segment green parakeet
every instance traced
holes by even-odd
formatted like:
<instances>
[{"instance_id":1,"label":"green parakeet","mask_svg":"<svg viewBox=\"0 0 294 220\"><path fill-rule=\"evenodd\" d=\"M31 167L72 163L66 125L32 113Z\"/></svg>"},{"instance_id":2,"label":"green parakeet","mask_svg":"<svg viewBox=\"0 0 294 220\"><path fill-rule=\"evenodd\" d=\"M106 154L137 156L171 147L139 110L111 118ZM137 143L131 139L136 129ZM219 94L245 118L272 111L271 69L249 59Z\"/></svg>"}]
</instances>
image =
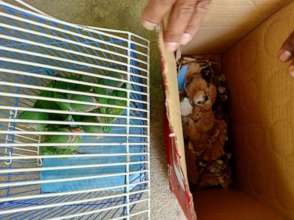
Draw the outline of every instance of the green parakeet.
<instances>
[{"instance_id":1,"label":"green parakeet","mask_svg":"<svg viewBox=\"0 0 294 220\"><path fill-rule=\"evenodd\" d=\"M105 98L97 98L97 102L99 103L113 105L122 107L126 107L127 105L127 101L125 100L121 100ZM126 109L116 108L105 107L101 107L98 109L99 113L106 114L121 115L125 110ZM113 90L111 95L117 97L126 97L126 92L122 91Z\"/></svg>"},{"instance_id":2,"label":"green parakeet","mask_svg":"<svg viewBox=\"0 0 294 220\"><path fill-rule=\"evenodd\" d=\"M96 94L105 95L109 94L107 93L107 89L98 87L95 87L94 92L95 90Z\"/></svg>"},{"instance_id":3,"label":"green parakeet","mask_svg":"<svg viewBox=\"0 0 294 220\"><path fill-rule=\"evenodd\" d=\"M66 93L49 91L41 91L38 96L72 100L90 103L90 105L69 103L53 101L38 100L34 103L33 108L49 109L80 112L87 112L116 115L118 116L124 113L125 109L123 109L112 107L102 107L98 104L105 104L124 107L127 107L127 101L108 98L100 98L82 95L78 95L70 93ZM87 122L112 124L116 119L116 117L101 117L52 113L22 112L19 117L20 119L39 120L48 120L68 122ZM71 135L44 135L42 138L43 143L65 143L70 145L68 146L46 146L40 148L40 155L56 155L73 154L78 153L79 149L78 143L82 142L79 135L75 136ZM38 131L71 132L102 133L108 133L112 130L111 126L76 125L65 124L33 124L37 126L33 128ZM127 92L110 89L100 88L54 80L48 83L46 87L74 91L78 91L110 96L117 97L127 98ZM93 82L102 85L106 85L118 88L126 88L126 83L100 78L95 81L93 77L86 77L76 74L60 73L58 77L87 82ZM119 77L113 75L109 75L113 77ZM121 76L123 79L125 76Z\"/></svg>"},{"instance_id":4,"label":"green parakeet","mask_svg":"<svg viewBox=\"0 0 294 220\"><path fill-rule=\"evenodd\" d=\"M89 133L103 133L103 127L95 125L82 125L81 127L84 132ZM81 118L81 121L84 122L98 123L98 121L97 117L85 116Z\"/></svg>"},{"instance_id":5,"label":"green parakeet","mask_svg":"<svg viewBox=\"0 0 294 220\"><path fill-rule=\"evenodd\" d=\"M105 123L109 124L113 123L116 119L115 117L106 117L98 116L97 115L96 120L101 123ZM94 113L102 113L101 110L102 109L108 109L106 108L100 107L102 108L96 109L93 111L91 112ZM108 112L104 113L107 114L107 113ZM111 129L109 126L110 130L111 130ZM93 120L95 120L94 118Z\"/></svg>"},{"instance_id":6,"label":"green parakeet","mask_svg":"<svg viewBox=\"0 0 294 220\"><path fill-rule=\"evenodd\" d=\"M56 101L56 102L53 101L37 100L33 107L37 108L50 109L57 109L69 111L78 111L87 112L97 108L95 105L90 105L76 104ZM96 102L95 98L87 96L81 95L77 95L69 93L65 93L48 91L42 91L39 95L39 96L63 99L73 100L85 102L96 103ZM73 91L78 91L89 92L93 91L93 87L78 84L65 82L61 81L54 81L56 80L49 82L47 85L48 88L53 88L66 90ZM80 80L81 76L77 74L72 74L66 78L69 78L67 79Z\"/></svg>"},{"instance_id":7,"label":"green parakeet","mask_svg":"<svg viewBox=\"0 0 294 220\"><path fill-rule=\"evenodd\" d=\"M63 102L56 102L60 109L67 111L87 112L91 111L97 108L98 107L97 105L79 104ZM95 104L96 102L96 101L95 97L93 97L82 95L70 94L58 93L54 93L54 97L56 98L65 99L76 101L86 102Z\"/></svg>"},{"instance_id":8,"label":"green parakeet","mask_svg":"<svg viewBox=\"0 0 294 220\"><path fill-rule=\"evenodd\" d=\"M124 84L124 82L123 81L119 81L107 79L104 79L98 78L97 81L98 84L110 86L117 88L122 88ZM111 74L106 75L109 76L119 79L125 79L127 78L127 76L123 75L120 75L120 78L119 78L116 76L110 73Z\"/></svg>"},{"instance_id":9,"label":"green parakeet","mask_svg":"<svg viewBox=\"0 0 294 220\"><path fill-rule=\"evenodd\" d=\"M70 106L71 110L74 111L85 112L89 112L97 108L99 106L97 105L96 104L96 98L94 97L87 96L81 95L76 95L74 94L70 95L70 97L71 100L86 102L95 104L96 105L91 105L77 104L71 103Z\"/></svg>"},{"instance_id":10,"label":"green parakeet","mask_svg":"<svg viewBox=\"0 0 294 220\"><path fill-rule=\"evenodd\" d=\"M55 102L51 101L42 100L38 100L34 103L33 107L35 108L48 109L59 109L59 107ZM50 98L54 97L54 92L48 91L43 91L41 92L40 92L39 96L46 97L52 97Z\"/></svg>"},{"instance_id":11,"label":"green parakeet","mask_svg":"<svg viewBox=\"0 0 294 220\"><path fill-rule=\"evenodd\" d=\"M20 119L27 120L48 120L49 118L49 117L48 113L40 112L23 111L19 116L18 118ZM33 123L35 124L30 124L30 127L37 131L44 131L46 129L46 125L48 124L41 124Z\"/></svg>"},{"instance_id":12,"label":"green parakeet","mask_svg":"<svg viewBox=\"0 0 294 220\"><path fill-rule=\"evenodd\" d=\"M71 146L70 145L68 146L55 146L57 147L51 146L41 147L40 150L40 154L45 155L56 155L73 154L77 153L79 149L79 146L75 145ZM75 136L67 135L46 135L44 138L44 143L64 143L68 144L69 143L76 144L81 142L81 138L79 135ZM56 128L52 131L61 132L71 132L80 131L79 129L65 128Z\"/></svg>"}]
</instances>

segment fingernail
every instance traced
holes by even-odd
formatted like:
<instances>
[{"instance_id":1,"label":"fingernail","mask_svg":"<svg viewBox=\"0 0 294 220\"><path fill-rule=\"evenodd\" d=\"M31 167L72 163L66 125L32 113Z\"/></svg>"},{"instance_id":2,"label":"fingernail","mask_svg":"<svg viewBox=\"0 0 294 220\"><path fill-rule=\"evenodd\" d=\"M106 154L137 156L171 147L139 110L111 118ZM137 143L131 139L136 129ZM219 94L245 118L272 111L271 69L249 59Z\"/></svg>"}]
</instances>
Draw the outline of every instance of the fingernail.
<instances>
[{"instance_id":1,"label":"fingernail","mask_svg":"<svg viewBox=\"0 0 294 220\"><path fill-rule=\"evenodd\" d=\"M144 20L142 23L143 26L148 30L152 31L156 29L157 25L158 24L154 23Z\"/></svg>"},{"instance_id":2,"label":"fingernail","mask_svg":"<svg viewBox=\"0 0 294 220\"><path fill-rule=\"evenodd\" d=\"M166 45L167 50L169 50L171 52L177 51L176 50L178 47L178 43L174 42L170 42L166 43Z\"/></svg>"},{"instance_id":3,"label":"fingernail","mask_svg":"<svg viewBox=\"0 0 294 220\"><path fill-rule=\"evenodd\" d=\"M289 51L285 51L281 53L283 54L280 55L280 60L283 62L285 62L289 60L292 55L293 54Z\"/></svg>"},{"instance_id":4,"label":"fingernail","mask_svg":"<svg viewBox=\"0 0 294 220\"><path fill-rule=\"evenodd\" d=\"M185 45L192 39L192 35L188 33L184 33L182 36L180 41L181 45Z\"/></svg>"},{"instance_id":5,"label":"fingernail","mask_svg":"<svg viewBox=\"0 0 294 220\"><path fill-rule=\"evenodd\" d=\"M292 66L294 65L290 66L289 71L291 76L294 77L294 66Z\"/></svg>"}]
</instances>

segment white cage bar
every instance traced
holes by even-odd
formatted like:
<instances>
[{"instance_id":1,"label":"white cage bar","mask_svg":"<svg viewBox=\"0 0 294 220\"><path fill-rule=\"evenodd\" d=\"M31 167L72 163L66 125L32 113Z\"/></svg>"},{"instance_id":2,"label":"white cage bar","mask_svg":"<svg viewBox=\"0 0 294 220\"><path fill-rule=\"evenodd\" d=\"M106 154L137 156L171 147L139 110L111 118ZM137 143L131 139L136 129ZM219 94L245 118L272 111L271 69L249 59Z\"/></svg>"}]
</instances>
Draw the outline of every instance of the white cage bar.
<instances>
[{"instance_id":1,"label":"white cage bar","mask_svg":"<svg viewBox=\"0 0 294 220\"><path fill-rule=\"evenodd\" d=\"M21 219L150 219L150 122L149 113L150 109L149 88L149 41L135 34L124 31L78 25L59 20L48 15L20 0L8 1L0 1L0 219L10 220Z\"/></svg>"}]
</instances>

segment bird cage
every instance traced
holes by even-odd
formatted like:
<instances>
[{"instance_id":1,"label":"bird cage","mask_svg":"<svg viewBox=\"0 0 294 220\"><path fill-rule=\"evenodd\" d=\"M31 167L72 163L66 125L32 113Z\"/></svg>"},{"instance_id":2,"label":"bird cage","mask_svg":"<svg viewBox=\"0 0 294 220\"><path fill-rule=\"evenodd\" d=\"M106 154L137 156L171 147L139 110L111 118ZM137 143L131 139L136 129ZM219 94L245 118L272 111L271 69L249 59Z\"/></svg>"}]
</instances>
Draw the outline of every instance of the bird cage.
<instances>
[{"instance_id":1,"label":"bird cage","mask_svg":"<svg viewBox=\"0 0 294 220\"><path fill-rule=\"evenodd\" d=\"M141 37L129 32L83 26L62 21L45 14L20 0L0 1L0 219L6 220L27 219L148 219L150 215L149 121L149 42Z\"/></svg>"}]
</instances>

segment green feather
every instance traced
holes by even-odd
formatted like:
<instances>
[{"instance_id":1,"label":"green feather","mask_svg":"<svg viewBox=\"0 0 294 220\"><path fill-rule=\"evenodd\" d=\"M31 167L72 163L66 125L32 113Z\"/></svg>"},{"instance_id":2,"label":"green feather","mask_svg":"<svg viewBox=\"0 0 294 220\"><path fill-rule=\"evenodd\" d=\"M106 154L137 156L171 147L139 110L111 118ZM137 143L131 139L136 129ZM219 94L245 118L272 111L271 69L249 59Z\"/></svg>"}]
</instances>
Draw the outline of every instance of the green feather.
<instances>
[{"instance_id":1,"label":"green feather","mask_svg":"<svg viewBox=\"0 0 294 220\"><path fill-rule=\"evenodd\" d=\"M71 105L70 103L62 102L58 101L57 103L56 101L56 105L58 105L61 110L70 111L71 109ZM68 99L68 94L64 93L59 93L55 92L54 94L54 98L64 99Z\"/></svg>"},{"instance_id":2,"label":"green feather","mask_svg":"<svg viewBox=\"0 0 294 220\"><path fill-rule=\"evenodd\" d=\"M110 133L112 130L111 126L94 126L84 125L80 127L86 132L93 133ZM82 117L81 121L86 122L100 123L111 124L115 118L107 118L103 117L103 118L87 116L83 116L85 117Z\"/></svg>"},{"instance_id":3,"label":"green feather","mask_svg":"<svg viewBox=\"0 0 294 220\"><path fill-rule=\"evenodd\" d=\"M98 87L94 87L96 88L94 89L96 93L96 94L105 95L107 94L107 89Z\"/></svg>"},{"instance_id":4,"label":"green feather","mask_svg":"<svg viewBox=\"0 0 294 220\"><path fill-rule=\"evenodd\" d=\"M99 106L97 105L93 105L81 104L77 104L71 103L70 105L70 109L73 111L85 112L89 112L97 108ZM96 99L93 97L82 95L74 95L74 94L70 96L70 99L73 100L78 101L91 103L96 104Z\"/></svg>"},{"instance_id":5,"label":"green feather","mask_svg":"<svg viewBox=\"0 0 294 220\"><path fill-rule=\"evenodd\" d=\"M70 154L74 154L78 152L79 148L80 147L75 145L71 146L70 145L68 146L58 146L54 147L54 146L41 147L40 152L43 155L55 155ZM68 144L69 143L76 144L81 142L81 137L79 136L65 135L46 135L44 139L44 142L49 144L50 143L64 143ZM72 132L73 130L69 128L55 128L57 129L51 128L54 130L52 131L61 132Z\"/></svg>"},{"instance_id":6,"label":"green feather","mask_svg":"<svg viewBox=\"0 0 294 220\"><path fill-rule=\"evenodd\" d=\"M51 101L42 100L38 100L34 103L33 108L50 109L60 109L58 105L55 102ZM54 97L54 92L48 91L43 91L41 92L40 92L39 96L46 97L52 97L50 98Z\"/></svg>"},{"instance_id":7,"label":"green feather","mask_svg":"<svg viewBox=\"0 0 294 220\"><path fill-rule=\"evenodd\" d=\"M95 125L97 126L91 125L85 125L81 126L82 130L88 133L103 133L103 127L99 126ZM85 116L80 120L83 122L87 122L98 123L97 117Z\"/></svg>"},{"instance_id":8,"label":"green feather","mask_svg":"<svg viewBox=\"0 0 294 220\"><path fill-rule=\"evenodd\" d=\"M40 112L35 112L25 111L21 113L18 118L20 119L27 120L48 120L49 118L49 117L48 113ZM44 131L46 129L46 125L48 124L39 124L35 123L37 124L30 124L30 127L37 131Z\"/></svg>"}]
</instances>

